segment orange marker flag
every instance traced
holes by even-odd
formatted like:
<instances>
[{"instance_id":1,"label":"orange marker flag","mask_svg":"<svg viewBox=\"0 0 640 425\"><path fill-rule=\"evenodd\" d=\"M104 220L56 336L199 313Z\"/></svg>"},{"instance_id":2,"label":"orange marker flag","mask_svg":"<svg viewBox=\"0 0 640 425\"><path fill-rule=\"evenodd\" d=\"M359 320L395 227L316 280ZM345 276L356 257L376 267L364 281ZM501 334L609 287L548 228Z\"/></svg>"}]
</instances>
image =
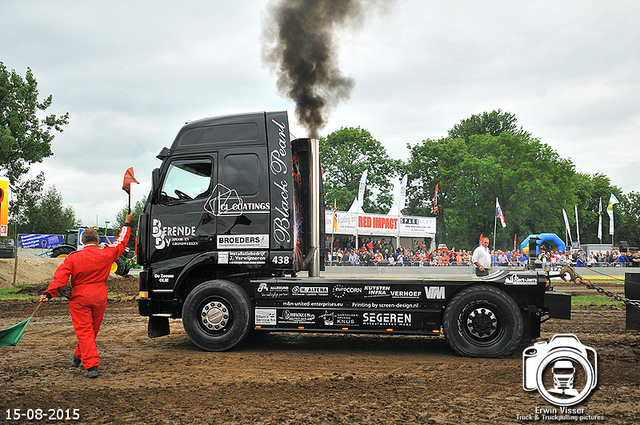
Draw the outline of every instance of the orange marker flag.
<instances>
[{"instance_id":1,"label":"orange marker flag","mask_svg":"<svg viewBox=\"0 0 640 425\"><path fill-rule=\"evenodd\" d=\"M139 182L135 179L133 167L131 167L126 170L124 177L122 189L128 193L129 195L130 193L130 187L131 183L134 183L139 184Z\"/></svg>"},{"instance_id":2,"label":"orange marker flag","mask_svg":"<svg viewBox=\"0 0 640 425\"><path fill-rule=\"evenodd\" d=\"M139 183L136 179L135 179L133 167L129 167L126 171L124 176L122 189L129 194L129 205L128 210L130 213L131 209L131 198L130 187L132 183L140 184Z\"/></svg>"}]
</instances>

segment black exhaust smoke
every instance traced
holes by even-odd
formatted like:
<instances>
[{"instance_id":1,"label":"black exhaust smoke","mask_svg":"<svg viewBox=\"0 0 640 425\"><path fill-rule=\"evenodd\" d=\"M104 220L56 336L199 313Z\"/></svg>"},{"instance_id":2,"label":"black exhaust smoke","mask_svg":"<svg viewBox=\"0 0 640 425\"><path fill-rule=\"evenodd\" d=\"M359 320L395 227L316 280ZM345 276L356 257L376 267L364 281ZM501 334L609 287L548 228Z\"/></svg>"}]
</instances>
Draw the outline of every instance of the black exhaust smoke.
<instances>
[{"instance_id":1,"label":"black exhaust smoke","mask_svg":"<svg viewBox=\"0 0 640 425\"><path fill-rule=\"evenodd\" d=\"M344 0L276 0L269 5L264 28L264 44L262 59L276 71L278 91L295 102L296 108L295 113L297 121L306 128L310 138L318 138L319 132L326 124L328 111L340 101L348 99L355 83L352 78L344 76L337 65L336 50L334 38L335 30L352 25L361 24L366 13L365 5L371 5L374 1Z\"/></svg>"}]
</instances>

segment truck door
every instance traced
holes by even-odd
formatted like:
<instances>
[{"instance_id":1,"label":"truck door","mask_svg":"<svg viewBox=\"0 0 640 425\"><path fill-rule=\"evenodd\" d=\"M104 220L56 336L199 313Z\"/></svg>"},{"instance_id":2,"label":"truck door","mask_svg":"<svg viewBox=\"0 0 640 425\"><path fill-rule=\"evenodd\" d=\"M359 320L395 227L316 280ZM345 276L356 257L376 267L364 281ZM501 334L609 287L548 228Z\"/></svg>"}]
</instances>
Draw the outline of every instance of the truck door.
<instances>
[{"instance_id":1,"label":"truck door","mask_svg":"<svg viewBox=\"0 0 640 425\"><path fill-rule=\"evenodd\" d=\"M156 203L153 207L150 216L151 231L150 262L155 262L187 256L214 250L215 246L216 217L208 212L208 206L216 181L217 153L199 156L193 155L183 158L177 157L172 159L165 166Z\"/></svg>"},{"instance_id":2,"label":"truck door","mask_svg":"<svg viewBox=\"0 0 640 425\"><path fill-rule=\"evenodd\" d=\"M264 265L268 259L269 243L269 219L270 208L268 179L266 167L267 161L266 146L255 145L230 149L220 149L219 154L218 182L212 194L212 201L209 205L209 211L217 217L217 246L222 264L243 264Z\"/></svg>"}]
</instances>

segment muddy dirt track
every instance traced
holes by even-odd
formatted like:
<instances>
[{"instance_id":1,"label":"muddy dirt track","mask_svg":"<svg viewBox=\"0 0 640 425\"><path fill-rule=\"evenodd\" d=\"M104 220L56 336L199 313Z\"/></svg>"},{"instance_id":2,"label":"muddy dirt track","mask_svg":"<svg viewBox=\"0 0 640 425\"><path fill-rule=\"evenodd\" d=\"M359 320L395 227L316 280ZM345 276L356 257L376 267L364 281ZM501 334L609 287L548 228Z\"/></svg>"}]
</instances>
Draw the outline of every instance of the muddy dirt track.
<instances>
[{"instance_id":1,"label":"muddy dirt track","mask_svg":"<svg viewBox=\"0 0 640 425\"><path fill-rule=\"evenodd\" d=\"M172 335L152 340L146 336L146 319L137 315L137 278L110 280L111 297L98 341L101 358L100 375L95 381L84 378L82 369L71 369L68 355L76 343L66 300L56 298L40 309L18 346L0 348L0 416L5 423L27 423L27 419L7 420L7 409L19 409L22 414L42 409L44 417L28 423L51 423L49 409L76 410L81 418L75 423L188 424L196 423L227 424L329 424L446 423L499 424L522 423L516 416L535 415L537 409L554 409L537 391L527 392L522 389L522 351L530 344L524 344L507 359L475 359L456 357L442 338L423 337L287 334L254 334L237 349L223 353L203 352L190 342L179 321L171 321ZM575 333L583 344L595 348L598 354L598 385L587 400L578 405L587 415L600 416L603 420L579 422L587 423L631 424L640 422L640 331L625 331L625 310L574 310L572 321L552 320L543 324L543 341L558 333ZM0 301L0 330L31 316L36 305L35 301ZM621 286L613 284L612 290L621 291ZM567 284L562 289L577 289ZM54 422L74 422L63 419Z\"/></svg>"}]
</instances>

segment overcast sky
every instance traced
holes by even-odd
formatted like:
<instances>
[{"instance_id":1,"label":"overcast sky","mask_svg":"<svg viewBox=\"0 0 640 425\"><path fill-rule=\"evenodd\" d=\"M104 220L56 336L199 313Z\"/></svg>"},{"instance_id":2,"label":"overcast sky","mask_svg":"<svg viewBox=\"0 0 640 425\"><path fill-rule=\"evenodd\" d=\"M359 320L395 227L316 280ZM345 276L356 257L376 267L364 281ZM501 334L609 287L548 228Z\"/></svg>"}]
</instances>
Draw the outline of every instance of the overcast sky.
<instances>
[{"instance_id":1,"label":"overcast sky","mask_svg":"<svg viewBox=\"0 0 640 425\"><path fill-rule=\"evenodd\" d=\"M606 174L624 193L640 190L640 1L463 1L399 0L382 10L376 9L360 26L338 33L338 60L342 72L356 81L350 98L333 109L322 136L343 127L360 126L385 145L391 158L407 160L407 144L444 136L456 123L474 114L499 109L516 114L518 124L575 164L577 172ZM262 33L267 1L142 1L0 0L0 62L24 76L27 67L32 68L42 98L52 93L54 103L47 113L70 113L70 122L52 143L53 156L32 167L32 172L45 171L46 187L55 185L67 205L71 205L84 225L105 225L128 201L121 187L125 170L132 165L141 184L131 186L134 202L149 192L151 171L161 163L154 156L170 143L185 122L210 116L267 110L289 110L293 135L308 136L294 120L294 103L278 94L275 75L261 62Z\"/></svg>"}]
</instances>

